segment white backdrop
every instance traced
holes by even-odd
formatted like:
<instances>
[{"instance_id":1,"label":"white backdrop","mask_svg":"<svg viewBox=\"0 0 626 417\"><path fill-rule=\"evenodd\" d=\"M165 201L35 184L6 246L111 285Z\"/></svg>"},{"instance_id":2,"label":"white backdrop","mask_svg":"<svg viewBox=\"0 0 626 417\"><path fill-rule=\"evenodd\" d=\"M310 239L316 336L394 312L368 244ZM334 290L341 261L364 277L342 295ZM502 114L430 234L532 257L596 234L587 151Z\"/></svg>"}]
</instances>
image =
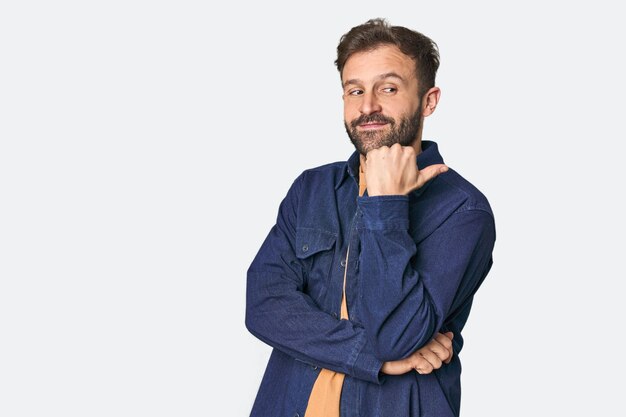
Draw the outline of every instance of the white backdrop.
<instances>
[{"instance_id":1,"label":"white backdrop","mask_svg":"<svg viewBox=\"0 0 626 417\"><path fill-rule=\"evenodd\" d=\"M214 7L206 1L2 2L0 12L0 416L248 416L271 349L245 331L245 272L275 219L278 205L295 177L306 168L347 158L353 150L343 128L339 78L333 63L339 37L352 27L376 16L421 31L438 42L442 59L437 81L443 92L436 114L426 119L424 139L436 140L447 163L486 193L496 214L497 238L493 269L476 297L465 334L462 416L622 415L624 359L622 355L624 217L622 160L624 95L623 19L611 2L466 2L337 2L333 5L263 2L233 2Z\"/></svg>"}]
</instances>

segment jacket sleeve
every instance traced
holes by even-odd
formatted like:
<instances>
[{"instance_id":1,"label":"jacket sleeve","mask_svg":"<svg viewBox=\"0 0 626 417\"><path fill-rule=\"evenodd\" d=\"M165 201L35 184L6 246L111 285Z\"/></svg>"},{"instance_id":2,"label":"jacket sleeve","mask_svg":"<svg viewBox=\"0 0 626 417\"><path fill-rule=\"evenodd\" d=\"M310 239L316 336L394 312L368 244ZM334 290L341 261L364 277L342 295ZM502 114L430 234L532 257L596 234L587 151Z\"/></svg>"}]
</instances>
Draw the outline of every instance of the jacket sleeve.
<instances>
[{"instance_id":1,"label":"jacket sleeve","mask_svg":"<svg viewBox=\"0 0 626 417\"><path fill-rule=\"evenodd\" d=\"M362 216L359 228L361 250L359 262L364 313L363 324L372 344L374 354L382 361L397 360L406 357L429 342L438 331L442 331L448 317L469 303L492 265L492 252L495 241L495 226L491 213L485 210L465 207L454 212L432 233L417 246L409 232L409 196L387 196L359 197L358 201Z\"/></svg>"},{"instance_id":2,"label":"jacket sleeve","mask_svg":"<svg viewBox=\"0 0 626 417\"><path fill-rule=\"evenodd\" d=\"M340 320L321 310L303 290L303 270L301 262L295 255L295 235L297 206L304 173L294 182L280 206L276 224L272 228L247 272L246 327L255 336L269 345L286 353L299 360L361 379L380 384L384 379L378 375L383 363L373 355L364 327L348 320Z\"/></svg>"}]
</instances>

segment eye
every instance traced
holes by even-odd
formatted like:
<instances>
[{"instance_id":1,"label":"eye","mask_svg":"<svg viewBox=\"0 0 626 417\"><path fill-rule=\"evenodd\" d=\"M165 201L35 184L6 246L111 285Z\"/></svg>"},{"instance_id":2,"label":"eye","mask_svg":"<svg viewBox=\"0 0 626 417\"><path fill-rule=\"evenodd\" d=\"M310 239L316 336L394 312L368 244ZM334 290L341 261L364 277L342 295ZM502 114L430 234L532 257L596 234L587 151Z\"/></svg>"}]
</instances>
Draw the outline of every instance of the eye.
<instances>
[{"instance_id":1,"label":"eye","mask_svg":"<svg viewBox=\"0 0 626 417\"><path fill-rule=\"evenodd\" d=\"M359 89L348 90L348 95L355 96L357 96L363 94L363 91Z\"/></svg>"},{"instance_id":2,"label":"eye","mask_svg":"<svg viewBox=\"0 0 626 417\"><path fill-rule=\"evenodd\" d=\"M386 87L382 89L383 92L388 93L393 93L397 92L397 88L393 87Z\"/></svg>"}]
</instances>

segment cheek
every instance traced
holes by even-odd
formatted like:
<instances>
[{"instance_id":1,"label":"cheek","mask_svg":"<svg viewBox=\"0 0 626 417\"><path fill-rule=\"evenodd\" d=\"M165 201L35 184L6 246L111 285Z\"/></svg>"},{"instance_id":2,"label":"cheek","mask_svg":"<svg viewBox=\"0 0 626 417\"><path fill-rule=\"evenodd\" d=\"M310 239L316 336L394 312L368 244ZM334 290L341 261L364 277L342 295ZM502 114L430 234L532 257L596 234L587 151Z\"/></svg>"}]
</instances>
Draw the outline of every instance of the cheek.
<instances>
[{"instance_id":1,"label":"cheek","mask_svg":"<svg viewBox=\"0 0 626 417\"><path fill-rule=\"evenodd\" d=\"M389 106L387 109L386 115L392 118L397 121L406 116L409 115L413 114L412 107L408 106Z\"/></svg>"},{"instance_id":2,"label":"cheek","mask_svg":"<svg viewBox=\"0 0 626 417\"><path fill-rule=\"evenodd\" d=\"M353 104L344 102L343 115L344 113L344 121L349 122L359 117L361 115L360 114L357 107Z\"/></svg>"}]
</instances>

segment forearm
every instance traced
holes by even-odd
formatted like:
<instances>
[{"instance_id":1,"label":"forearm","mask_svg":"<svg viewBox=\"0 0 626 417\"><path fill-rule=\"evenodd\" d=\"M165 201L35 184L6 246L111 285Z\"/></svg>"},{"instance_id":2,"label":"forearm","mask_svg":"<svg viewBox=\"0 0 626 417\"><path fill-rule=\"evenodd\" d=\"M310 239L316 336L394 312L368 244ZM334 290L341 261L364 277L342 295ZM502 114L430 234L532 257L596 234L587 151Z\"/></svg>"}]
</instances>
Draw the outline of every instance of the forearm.
<instances>
[{"instance_id":1,"label":"forearm","mask_svg":"<svg viewBox=\"0 0 626 417\"><path fill-rule=\"evenodd\" d=\"M409 205L407 196L361 197L358 202L363 214L359 232L361 245L360 271L364 313L363 322L377 357L383 360L394 360L407 357L430 341L442 328L450 312L467 301L486 273L493 245L489 226L493 221L482 211L469 211L454 214L434 232L420 243L419 251L409 231Z\"/></svg>"},{"instance_id":2,"label":"forearm","mask_svg":"<svg viewBox=\"0 0 626 417\"><path fill-rule=\"evenodd\" d=\"M251 270L248 274L248 284L246 318L246 325L249 331L259 339L299 360L318 366L372 382L379 383L379 371L383 363L375 357L369 347L369 341L365 334L365 329L348 320L339 320L316 307L310 298L286 281L280 283L275 281L271 290L267 288L267 282L275 280L264 272Z\"/></svg>"},{"instance_id":3,"label":"forearm","mask_svg":"<svg viewBox=\"0 0 626 417\"><path fill-rule=\"evenodd\" d=\"M359 235L361 244L360 271L364 311L363 323L372 340L376 356L386 361L396 360L407 357L431 340L441 324L441 318L436 315L435 309L419 275L411 266L411 259L416 255L416 246L408 232L408 196L379 196L359 199L359 206L363 214Z\"/></svg>"}]
</instances>

